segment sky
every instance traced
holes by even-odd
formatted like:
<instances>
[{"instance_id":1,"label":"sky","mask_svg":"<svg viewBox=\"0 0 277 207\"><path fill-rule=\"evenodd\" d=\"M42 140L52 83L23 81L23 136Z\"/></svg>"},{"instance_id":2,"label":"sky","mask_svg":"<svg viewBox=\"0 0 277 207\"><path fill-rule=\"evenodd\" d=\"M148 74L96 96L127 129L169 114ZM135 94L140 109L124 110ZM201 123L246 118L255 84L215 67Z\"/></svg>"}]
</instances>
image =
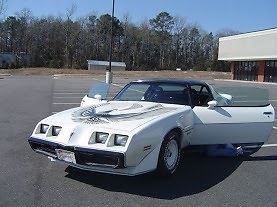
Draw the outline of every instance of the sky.
<instances>
[{"instance_id":1,"label":"sky","mask_svg":"<svg viewBox=\"0 0 277 207\"><path fill-rule=\"evenodd\" d=\"M277 0L136 0L115 0L115 16L121 19L128 14L132 22L138 23L154 17L161 11L165 11L169 13L173 16L179 16L185 18L188 23L197 24L207 31L215 33L215 32L226 29L230 29L241 32L247 32L277 27ZM57 16L65 16L66 10L68 8L75 4L77 9L74 14L74 18L85 16L89 14L95 14L99 15L107 13L111 13L112 5L112 0L7 0L5 16L13 15L17 12L25 8L31 9L33 16L46 16L50 15Z\"/></svg>"}]
</instances>

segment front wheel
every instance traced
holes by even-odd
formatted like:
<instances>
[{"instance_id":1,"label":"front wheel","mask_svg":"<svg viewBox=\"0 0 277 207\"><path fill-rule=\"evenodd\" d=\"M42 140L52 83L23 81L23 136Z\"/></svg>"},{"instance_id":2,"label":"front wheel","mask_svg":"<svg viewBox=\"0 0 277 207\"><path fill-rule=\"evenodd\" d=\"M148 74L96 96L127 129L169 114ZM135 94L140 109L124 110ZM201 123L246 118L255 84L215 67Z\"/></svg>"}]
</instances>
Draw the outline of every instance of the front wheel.
<instances>
[{"instance_id":1,"label":"front wheel","mask_svg":"<svg viewBox=\"0 0 277 207\"><path fill-rule=\"evenodd\" d=\"M173 131L166 135L166 136L162 144L159 156L158 165L158 173L163 176L169 176L173 174L176 170L179 164L180 156L180 150L179 135L177 132Z\"/></svg>"}]
</instances>

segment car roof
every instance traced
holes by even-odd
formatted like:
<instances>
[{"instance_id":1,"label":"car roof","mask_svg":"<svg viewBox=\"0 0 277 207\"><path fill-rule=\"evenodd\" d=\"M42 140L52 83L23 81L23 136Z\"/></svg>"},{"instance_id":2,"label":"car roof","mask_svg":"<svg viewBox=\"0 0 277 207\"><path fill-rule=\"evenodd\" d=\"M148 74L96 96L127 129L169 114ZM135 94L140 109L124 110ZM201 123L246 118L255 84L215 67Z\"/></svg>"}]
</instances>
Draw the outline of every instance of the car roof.
<instances>
[{"instance_id":1,"label":"car roof","mask_svg":"<svg viewBox=\"0 0 277 207\"><path fill-rule=\"evenodd\" d=\"M175 84L173 83L178 84L183 84L188 86L193 85L203 84L206 85L206 83L204 81L188 79L164 79L158 78L155 78L151 79L142 79L131 81L131 83L168 83Z\"/></svg>"}]
</instances>

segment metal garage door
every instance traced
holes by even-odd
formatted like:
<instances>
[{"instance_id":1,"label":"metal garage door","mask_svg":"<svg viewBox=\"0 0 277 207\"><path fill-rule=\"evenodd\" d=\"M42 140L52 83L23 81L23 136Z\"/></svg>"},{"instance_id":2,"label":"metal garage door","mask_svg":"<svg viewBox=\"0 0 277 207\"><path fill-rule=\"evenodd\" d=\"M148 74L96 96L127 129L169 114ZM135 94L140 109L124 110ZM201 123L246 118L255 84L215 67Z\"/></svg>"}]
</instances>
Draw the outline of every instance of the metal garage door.
<instances>
[{"instance_id":1,"label":"metal garage door","mask_svg":"<svg viewBox=\"0 0 277 207\"><path fill-rule=\"evenodd\" d=\"M267 82L277 82L277 60L275 61L266 61L265 73L264 80Z\"/></svg>"},{"instance_id":2,"label":"metal garage door","mask_svg":"<svg viewBox=\"0 0 277 207\"><path fill-rule=\"evenodd\" d=\"M234 69L234 75L235 79L239 80L256 81L258 76L257 73L258 68L257 63L258 62L252 61L244 61L242 62L235 62Z\"/></svg>"}]
</instances>

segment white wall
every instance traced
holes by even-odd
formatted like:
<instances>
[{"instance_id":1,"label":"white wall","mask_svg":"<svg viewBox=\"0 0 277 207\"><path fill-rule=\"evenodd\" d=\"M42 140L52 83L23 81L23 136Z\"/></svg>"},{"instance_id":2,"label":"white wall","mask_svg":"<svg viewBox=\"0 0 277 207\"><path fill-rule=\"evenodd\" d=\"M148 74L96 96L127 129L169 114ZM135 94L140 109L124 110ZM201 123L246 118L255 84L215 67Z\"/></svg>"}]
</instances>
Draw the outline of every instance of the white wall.
<instances>
[{"instance_id":1,"label":"white wall","mask_svg":"<svg viewBox=\"0 0 277 207\"><path fill-rule=\"evenodd\" d=\"M108 66L96 65L94 65L88 64L88 70L95 70L104 71L106 70ZM124 71L127 69L124 67L112 66L112 71Z\"/></svg>"},{"instance_id":2,"label":"white wall","mask_svg":"<svg viewBox=\"0 0 277 207\"><path fill-rule=\"evenodd\" d=\"M227 37L219 38L219 51L218 60L234 61L255 60L277 60L277 29L272 29L256 32L248 33L232 36Z\"/></svg>"}]
</instances>

